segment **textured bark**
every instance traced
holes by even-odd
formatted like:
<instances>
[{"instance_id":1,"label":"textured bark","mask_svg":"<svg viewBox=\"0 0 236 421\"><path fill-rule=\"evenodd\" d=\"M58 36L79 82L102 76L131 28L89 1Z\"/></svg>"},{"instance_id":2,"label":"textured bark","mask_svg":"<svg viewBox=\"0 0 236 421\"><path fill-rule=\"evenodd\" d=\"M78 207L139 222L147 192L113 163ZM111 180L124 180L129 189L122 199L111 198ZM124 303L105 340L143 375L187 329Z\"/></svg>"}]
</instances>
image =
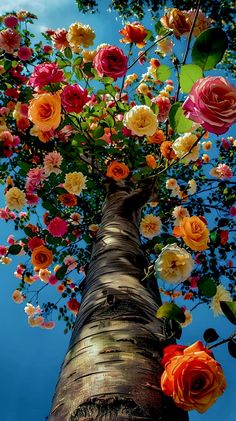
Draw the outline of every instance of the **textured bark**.
<instances>
[{"instance_id":1,"label":"textured bark","mask_svg":"<svg viewBox=\"0 0 236 421\"><path fill-rule=\"evenodd\" d=\"M131 192L123 190L109 194L105 205L101 227L97 235L83 291L81 307L72 336L68 351L64 361L54 398L50 421L104 420L142 420L183 421L188 420L188 415L174 406L172 400L163 395L160 389L160 378L162 371L160 363L162 346L166 344L162 322L154 317L160 302L159 293L147 288L141 281L147 262L140 248L138 226L139 209L147 200L149 192Z\"/></svg>"}]
</instances>

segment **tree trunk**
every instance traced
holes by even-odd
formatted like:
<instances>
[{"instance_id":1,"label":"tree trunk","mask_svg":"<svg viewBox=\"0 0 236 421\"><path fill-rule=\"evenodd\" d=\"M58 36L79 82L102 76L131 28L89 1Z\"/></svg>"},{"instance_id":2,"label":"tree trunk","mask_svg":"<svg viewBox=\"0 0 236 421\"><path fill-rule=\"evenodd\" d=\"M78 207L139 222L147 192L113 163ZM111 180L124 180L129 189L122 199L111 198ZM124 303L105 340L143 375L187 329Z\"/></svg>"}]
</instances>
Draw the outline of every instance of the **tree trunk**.
<instances>
[{"instance_id":1,"label":"tree trunk","mask_svg":"<svg viewBox=\"0 0 236 421\"><path fill-rule=\"evenodd\" d=\"M158 292L144 285L142 280L147 262L140 248L138 227L140 207L146 202L150 193L140 191L130 192L123 188L108 195L104 208L102 223L94 244L92 256L82 295L82 300L79 313L57 386L49 421L105 420L141 420L184 421L189 419L187 413L177 408L170 399L160 391L160 377L163 369L160 364L162 348L167 344L162 321L155 318L156 311L161 302Z\"/></svg>"}]
</instances>

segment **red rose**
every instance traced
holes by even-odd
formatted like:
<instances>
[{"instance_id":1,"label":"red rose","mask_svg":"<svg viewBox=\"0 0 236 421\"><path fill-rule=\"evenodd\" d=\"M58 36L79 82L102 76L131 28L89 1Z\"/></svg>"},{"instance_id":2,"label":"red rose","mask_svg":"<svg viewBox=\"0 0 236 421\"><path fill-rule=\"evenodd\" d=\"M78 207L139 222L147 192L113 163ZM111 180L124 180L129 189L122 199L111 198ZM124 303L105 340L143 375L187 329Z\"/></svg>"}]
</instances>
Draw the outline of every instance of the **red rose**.
<instances>
[{"instance_id":1,"label":"red rose","mask_svg":"<svg viewBox=\"0 0 236 421\"><path fill-rule=\"evenodd\" d=\"M83 110L83 106L88 102L90 98L89 98L87 90L76 84L72 85L69 85L65 87L61 95L62 105L66 112L72 112L79 113Z\"/></svg>"},{"instance_id":2,"label":"red rose","mask_svg":"<svg viewBox=\"0 0 236 421\"><path fill-rule=\"evenodd\" d=\"M52 83L59 83L63 81L64 81L64 75L62 70L58 68L57 64L53 63L41 63L34 68L34 71L31 76L29 80L29 84L34 88L38 88L40 89L45 86Z\"/></svg>"},{"instance_id":3,"label":"red rose","mask_svg":"<svg viewBox=\"0 0 236 421\"><path fill-rule=\"evenodd\" d=\"M127 70L128 64L128 57L124 55L122 50L115 46L107 46L109 47L100 48L93 61L93 65L97 71L99 76L105 76L112 77L115 81L119 77L125 76Z\"/></svg>"}]
</instances>

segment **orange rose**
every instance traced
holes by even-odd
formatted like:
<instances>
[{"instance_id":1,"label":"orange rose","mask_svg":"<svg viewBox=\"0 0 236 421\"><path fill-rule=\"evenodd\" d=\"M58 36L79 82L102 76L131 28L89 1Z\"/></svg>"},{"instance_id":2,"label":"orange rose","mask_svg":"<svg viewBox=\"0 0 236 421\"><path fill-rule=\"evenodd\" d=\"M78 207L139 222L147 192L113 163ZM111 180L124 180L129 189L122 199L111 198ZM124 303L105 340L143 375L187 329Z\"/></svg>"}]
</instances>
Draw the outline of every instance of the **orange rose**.
<instances>
[{"instance_id":1,"label":"orange rose","mask_svg":"<svg viewBox=\"0 0 236 421\"><path fill-rule=\"evenodd\" d=\"M153 169L155 169L157 166L156 160L154 156L152 155L147 155L146 158L146 162L147 166Z\"/></svg>"},{"instance_id":2,"label":"orange rose","mask_svg":"<svg viewBox=\"0 0 236 421\"><path fill-rule=\"evenodd\" d=\"M175 8L171 9L170 9L168 13L163 16L160 20L163 26L168 29L172 29L174 34L177 39L179 39L181 35L183 35L187 34L190 30L191 26L187 19L187 17L184 11L181 11Z\"/></svg>"},{"instance_id":3,"label":"orange rose","mask_svg":"<svg viewBox=\"0 0 236 421\"><path fill-rule=\"evenodd\" d=\"M70 193L66 193L58 196L58 200L65 206L69 206L68 207L72 206L76 206L77 204L77 199L76 195Z\"/></svg>"},{"instance_id":4,"label":"orange rose","mask_svg":"<svg viewBox=\"0 0 236 421\"><path fill-rule=\"evenodd\" d=\"M209 231L206 226L206 225L200 218L196 216L190 217L184 217L181 221L180 226L174 228L173 234L177 237L182 237L184 242L188 246L193 250L200 251L204 250L208 248L207 244L210 240L209 239Z\"/></svg>"},{"instance_id":5,"label":"orange rose","mask_svg":"<svg viewBox=\"0 0 236 421\"><path fill-rule=\"evenodd\" d=\"M125 37L119 41L125 43L135 43L138 48L140 48L144 47L146 43L144 41L148 33L144 26L138 22L132 22L134 23L126 24L125 26L122 30L118 31Z\"/></svg>"},{"instance_id":6,"label":"orange rose","mask_svg":"<svg viewBox=\"0 0 236 421\"><path fill-rule=\"evenodd\" d=\"M177 346L175 355L175 346L166 347L166 356L164 351L164 355L163 364L165 364L165 370L162 375L161 380L161 388L165 394L172 397L177 406L187 411L194 409L201 413L205 412L217 399L224 391L226 387L225 377L222 369L220 365L213 357L212 353L204 347L199 340L192 345L188 347ZM169 352L169 347L172 347Z\"/></svg>"},{"instance_id":7,"label":"orange rose","mask_svg":"<svg viewBox=\"0 0 236 421\"><path fill-rule=\"evenodd\" d=\"M172 142L170 141L165 141L161 143L160 150L164 158L168 159L166 160L171 160L176 158L176 155L173 149L172 148Z\"/></svg>"},{"instance_id":8,"label":"orange rose","mask_svg":"<svg viewBox=\"0 0 236 421\"><path fill-rule=\"evenodd\" d=\"M109 165L107 169L107 174L106 172L107 177L111 177L112 178L116 181L125 179L129 174L129 170L128 166L123 163L121 163L117 161L112 161Z\"/></svg>"},{"instance_id":9,"label":"orange rose","mask_svg":"<svg viewBox=\"0 0 236 421\"><path fill-rule=\"evenodd\" d=\"M29 110L28 112L29 118L40 130L45 131L49 131L58 127L60 123L61 119L61 101L59 93L53 94L49 93L45 93L35 97L35 98L30 101Z\"/></svg>"},{"instance_id":10,"label":"orange rose","mask_svg":"<svg viewBox=\"0 0 236 421\"><path fill-rule=\"evenodd\" d=\"M53 259L53 252L43 245L40 246L35 248L34 249L31 256L31 263L39 269L44 269L46 268L52 263Z\"/></svg>"},{"instance_id":11,"label":"orange rose","mask_svg":"<svg viewBox=\"0 0 236 421\"><path fill-rule=\"evenodd\" d=\"M147 143L152 144L161 144L164 140L165 142L166 138L162 130L158 130L153 134L155 135L149 136L147 138Z\"/></svg>"}]
</instances>

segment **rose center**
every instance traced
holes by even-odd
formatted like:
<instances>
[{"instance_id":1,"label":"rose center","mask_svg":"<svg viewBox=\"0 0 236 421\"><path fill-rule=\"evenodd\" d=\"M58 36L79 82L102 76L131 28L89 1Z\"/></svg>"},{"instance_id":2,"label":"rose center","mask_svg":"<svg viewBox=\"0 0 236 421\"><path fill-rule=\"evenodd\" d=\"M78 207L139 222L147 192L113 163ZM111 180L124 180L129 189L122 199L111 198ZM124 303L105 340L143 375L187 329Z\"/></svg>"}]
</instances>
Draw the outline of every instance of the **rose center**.
<instances>
[{"instance_id":1,"label":"rose center","mask_svg":"<svg viewBox=\"0 0 236 421\"><path fill-rule=\"evenodd\" d=\"M195 378L192 382L191 386L191 390L195 391L199 391L200 390L204 387L205 383L205 381L204 377L199 377Z\"/></svg>"}]
</instances>

